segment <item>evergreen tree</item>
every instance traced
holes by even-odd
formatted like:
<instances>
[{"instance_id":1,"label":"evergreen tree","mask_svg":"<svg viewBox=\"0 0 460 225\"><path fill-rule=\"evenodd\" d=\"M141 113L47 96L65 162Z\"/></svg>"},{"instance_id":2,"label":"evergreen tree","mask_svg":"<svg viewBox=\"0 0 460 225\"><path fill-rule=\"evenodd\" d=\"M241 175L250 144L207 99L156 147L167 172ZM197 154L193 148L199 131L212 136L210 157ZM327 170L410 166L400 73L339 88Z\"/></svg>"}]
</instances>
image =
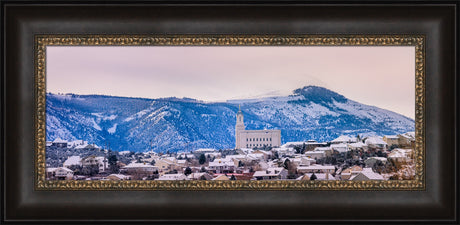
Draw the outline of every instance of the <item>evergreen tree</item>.
<instances>
[{"instance_id":1,"label":"evergreen tree","mask_svg":"<svg viewBox=\"0 0 460 225\"><path fill-rule=\"evenodd\" d=\"M317 178L315 174L316 173L313 173L310 178L310 180L316 180Z\"/></svg>"},{"instance_id":2,"label":"evergreen tree","mask_svg":"<svg viewBox=\"0 0 460 225\"><path fill-rule=\"evenodd\" d=\"M110 155L108 158L109 169L111 172L112 173L117 173L119 172L119 168L117 163L118 161L118 159L116 155Z\"/></svg>"},{"instance_id":3,"label":"evergreen tree","mask_svg":"<svg viewBox=\"0 0 460 225\"><path fill-rule=\"evenodd\" d=\"M284 167L285 169L289 169L290 164L290 160L288 159L286 159L284 163Z\"/></svg>"},{"instance_id":4,"label":"evergreen tree","mask_svg":"<svg viewBox=\"0 0 460 225\"><path fill-rule=\"evenodd\" d=\"M204 154L201 154L199 158L199 164L201 164L201 165L205 163L206 162L206 158Z\"/></svg>"},{"instance_id":5,"label":"evergreen tree","mask_svg":"<svg viewBox=\"0 0 460 225\"><path fill-rule=\"evenodd\" d=\"M188 176L189 175L193 172L192 171L190 167L187 167L184 171L184 175Z\"/></svg>"}]
</instances>

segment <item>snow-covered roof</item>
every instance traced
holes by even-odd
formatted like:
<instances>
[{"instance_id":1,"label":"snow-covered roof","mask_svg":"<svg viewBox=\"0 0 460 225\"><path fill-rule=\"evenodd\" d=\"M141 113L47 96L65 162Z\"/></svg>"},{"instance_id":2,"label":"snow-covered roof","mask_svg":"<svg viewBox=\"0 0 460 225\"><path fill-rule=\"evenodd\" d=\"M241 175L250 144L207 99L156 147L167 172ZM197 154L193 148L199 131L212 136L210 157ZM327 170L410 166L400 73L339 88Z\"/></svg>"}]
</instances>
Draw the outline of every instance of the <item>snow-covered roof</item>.
<instances>
[{"instance_id":1,"label":"snow-covered roof","mask_svg":"<svg viewBox=\"0 0 460 225\"><path fill-rule=\"evenodd\" d=\"M68 166L77 165L81 165L81 157L79 156L70 156L63 164L63 166L67 167Z\"/></svg>"},{"instance_id":2,"label":"snow-covered roof","mask_svg":"<svg viewBox=\"0 0 460 225\"><path fill-rule=\"evenodd\" d=\"M177 164L185 164L187 161L188 160L177 160Z\"/></svg>"},{"instance_id":3,"label":"snow-covered roof","mask_svg":"<svg viewBox=\"0 0 460 225\"><path fill-rule=\"evenodd\" d=\"M197 179L202 178L200 177L204 175L208 173L203 172L198 172L196 173L192 173L187 176L188 179Z\"/></svg>"},{"instance_id":4,"label":"snow-covered roof","mask_svg":"<svg viewBox=\"0 0 460 225\"><path fill-rule=\"evenodd\" d=\"M400 138L396 135L384 135L384 138L391 139L398 139Z\"/></svg>"},{"instance_id":5,"label":"snow-covered roof","mask_svg":"<svg viewBox=\"0 0 460 225\"><path fill-rule=\"evenodd\" d=\"M322 173L315 173L315 175L317 178L317 180L338 180L335 177L330 174ZM311 177L313 173L307 173L303 176L308 176L309 178Z\"/></svg>"},{"instance_id":6,"label":"snow-covered roof","mask_svg":"<svg viewBox=\"0 0 460 225\"><path fill-rule=\"evenodd\" d=\"M59 167L58 169L57 167L55 171L60 171L73 172L73 171L65 167Z\"/></svg>"},{"instance_id":7,"label":"snow-covered roof","mask_svg":"<svg viewBox=\"0 0 460 225\"><path fill-rule=\"evenodd\" d=\"M253 176L255 177L272 176L277 176L285 169L281 167L275 167L273 168L268 168L265 170L260 171L256 171Z\"/></svg>"},{"instance_id":8,"label":"snow-covered roof","mask_svg":"<svg viewBox=\"0 0 460 225\"><path fill-rule=\"evenodd\" d=\"M229 178L225 175L220 175L216 177L211 180L229 180Z\"/></svg>"},{"instance_id":9,"label":"snow-covered roof","mask_svg":"<svg viewBox=\"0 0 460 225\"><path fill-rule=\"evenodd\" d=\"M56 138L53 142L54 143L66 143L68 142L60 138Z\"/></svg>"},{"instance_id":10,"label":"snow-covered roof","mask_svg":"<svg viewBox=\"0 0 460 225\"><path fill-rule=\"evenodd\" d=\"M344 143L341 143L337 144L331 144L330 147L335 150L339 152L345 152L349 150L348 148L348 144Z\"/></svg>"},{"instance_id":11,"label":"snow-covered roof","mask_svg":"<svg viewBox=\"0 0 460 225\"><path fill-rule=\"evenodd\" d=\"M155 168L157 167L149 164L143 163L131 163L127 165L126 164L125 168Z\"/></svg>"},{"instance_id":12,"label":"snow-covered roof","mask_svg":"<svg viewBox=\"0 0 460 225\"><path fill-rule=\"evenodd\" d=\"M94 144L86 144L88 145L84 144L86 145L79 145L75 147L75 149L79 149L90 148L90 149L94 148L98 148L100 147Z\"/></svg>"},{"instance_id":13,"label":"snow-covered roof","mask_svg":"<svg viewBox=\"0 0 460 225\"><path fill-rule=\"evenodd\" d=\"M233 161L223 160L221 159L217 159L212 162L209 162L209 167L226 166L235 166L235 163Z\"/></svg>"},{"instance_id":14,"label":"snow-covered roof","mask_svg":"<svg viewBox=\"0 0 460 225\"><path fill-rule=\"evenodd\" d=\"M194 151L195 152L199 153L204 152L215 152L216 150L217 149L207 148L201 148Z\"/></svg>"},{"instance_id":15,"label":"snow-covered roof","mask_svg":"<svg viewBox=\"0 0 460 225\"><path fill-rule=\"evenodd\" d=\"M330 169L335 170L335 166L321 165L312 165L308 166L300 166L296 168L299 170L332 170Z\"/></svg>"},{"instance_id":16,"label":"snow-covered roof","mask_svg":"<svg viewBox=\"0 0 460 225\"><path fill-rule=\"evenodd\" d=\"M59 168L46 168L46 172L53 172L57 169Z\"/></svg>"},{"instance_id":17,"label":"snow-covered roof","mask_svg":"<svg viewBox=\"0 0 460 225\"><path fill-rule=\"evenodd\" d=\"M350 143L349 146L353 148L360 148L365 147L368 145L361 142L357 142L355 143Z\"/></svg>"},{"instance_id":18,"label":"snow-covered roof","mask_svg":"<svg viewBox=\"0 0 460 225\"><path fill-rule=\"evenodd\" d=\"M120 151L119 154L122 155L128 154L131 152L129 151Z\"/></svg>"},{"instance_id":19,"label":"snow-covered roof","mask_svg":"<svg viewBox=\"0 0 460 225\"><path fill-rule=\"evenodd\" d=\"M386 162L387 160L387 158L383 157L370 157L367 159L375 159L379 161L383 161Z\"/></svg>"},{"instance_id":20,"label":"snow-covered roof","mask_svg":"<svg viewBox=\"0 0 460 225\"><path fill-rule=\"evenodd\" d=\"M368 137L365 141L365 143L369 145L369 144L378 145L387 145L387 144L382 138L377 136L372 136L374 137Z\"/></svg>"},{"instance_id":21,"label":"snow-covered roof","mask_svg":"<svg viewBox=\"0 0 460 225\"><path fill-rule=\"evenodd\" d=\"M403 158L408 157L408 154L413 150L411 149L404 149L396 148L395 150L394 148L388 156L388 158Z\"/></svg>"},{"instance_id":22,"label":"snow-covered roof","mask_svg":"<svg viewBox=\"0 0 460 225\"><path fill-rule=\"evenodd\" d=\"M130 176L125 175L121 174L111 174L107 177L111 176L114 177L116 177L121 180L128 179Z\"/></svg>"},{"instance_id":23,"label":"snow-covered roof","mask_svg":"<svg viewBox=\"0 0 460 225\"><path fill-rule=\"evenodd\" d=\"M352 142L356 142L356 138L345 135L342 135L340 136L330 142L334 143L343 143Z\"/></svg>"},{"instance_id":24,"label":"snow-covered roof","mask_svg":"<svg viewBox=\"0 0 460 225\"><path fill-rule=\"evenodd\" d=\"M357 177L361 175L362 176L364 176L370 179L371 180L384 180L384 178L383 176L379 174L374 172L372 169L373 168L363 168L363 171L360 173L351 177L350 176L350 180L354 180Z\"/></svg>"},{"instance_id":25,"label":"snow-covered roof","mask_svg":"<svg viewBox=\"0 0 460 225\"><path fill-rule=\"evenodd\" d=\"M157 180L188 180L188 178L183 174L164 174L164 175L158 178Z\"/></svg>"},{"instance_id":26,"label":"snow-covered roof","mask_svg":"<svg viewBox=\"0 0 460 225\"><path fill-rule=\"evenodd\" d=\"M330 147L317 147L313 150L316 151L329 151L333 149Z\"/></svg>"},{"instance_id":27,"label":"snow-covered roof","mask_svg":"<svg viewBox=\"0 0 460 225\"><path fill-rule=\"evenodd\" d=\"M401 136L413 141L415 141L415 132L407 132L403 134L400 134Z\"/></svg>"}]
</instances>

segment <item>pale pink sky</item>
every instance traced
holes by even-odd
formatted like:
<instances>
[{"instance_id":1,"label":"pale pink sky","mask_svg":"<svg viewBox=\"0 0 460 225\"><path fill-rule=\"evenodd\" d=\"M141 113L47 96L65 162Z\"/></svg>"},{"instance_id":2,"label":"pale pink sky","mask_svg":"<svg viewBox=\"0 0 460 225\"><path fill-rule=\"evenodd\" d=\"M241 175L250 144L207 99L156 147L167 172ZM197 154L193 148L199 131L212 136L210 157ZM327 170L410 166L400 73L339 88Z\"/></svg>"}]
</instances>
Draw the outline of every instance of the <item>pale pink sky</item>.
<instances>
[{"instance_id":1,"label":"pale pink sky","mask_svg":"<svg viewBox=\"0 0 460 225\"><path fill-rule=\"evenodd\" d=\"M73 47L53 46L47 48L46 72L47 80L47 91L55 93L98 94L120 96L154 98L167 97L187 97L207 101L221 101L232 99L291 94L294 89L309 85L323 86L352 100L397 112L414 119L415 107L415 47L312 47L308 46L294 47L162 47L155 46L143 47Z\"/></svg>"}]
</instances>

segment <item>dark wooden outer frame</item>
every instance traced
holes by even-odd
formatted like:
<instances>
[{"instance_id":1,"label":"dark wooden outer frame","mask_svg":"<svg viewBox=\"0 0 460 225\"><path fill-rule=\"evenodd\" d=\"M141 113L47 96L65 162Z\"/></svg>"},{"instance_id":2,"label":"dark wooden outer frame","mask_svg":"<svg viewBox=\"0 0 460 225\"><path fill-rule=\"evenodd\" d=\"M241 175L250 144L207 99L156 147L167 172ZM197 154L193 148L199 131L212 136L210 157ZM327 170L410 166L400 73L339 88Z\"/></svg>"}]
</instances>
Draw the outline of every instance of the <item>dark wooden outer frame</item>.
<instances>
[{"instance_id":1,"label":"dark wooden outer frame","mask_svg":"<svg viewBox=\"0 0 460 225\"><path fill-rule=\"evenodd\" d=\"M4 60L2 104L2 152L4 209L2 217L6 221L87 221L102 220L173 221L211 220L218 221L240 220L349 221L354 220L441 221L457 221L456 202L456 128L456 54L456 4L416 5L409 2L405 4L379 5L375 4L363 5L284 4L280 3L211 5L201 4L104 5L15 4L2 2L4 25L2 31L5 50L2 55ZM268 191L199 191L189 192L155 191L34 191L34 111L35 107L34 84L34 34L109 34L266 34L277 35L328 34L369 35L392 34L425 35L426 39L426 159L426 191Z\"/></svg>"}]
</instances>

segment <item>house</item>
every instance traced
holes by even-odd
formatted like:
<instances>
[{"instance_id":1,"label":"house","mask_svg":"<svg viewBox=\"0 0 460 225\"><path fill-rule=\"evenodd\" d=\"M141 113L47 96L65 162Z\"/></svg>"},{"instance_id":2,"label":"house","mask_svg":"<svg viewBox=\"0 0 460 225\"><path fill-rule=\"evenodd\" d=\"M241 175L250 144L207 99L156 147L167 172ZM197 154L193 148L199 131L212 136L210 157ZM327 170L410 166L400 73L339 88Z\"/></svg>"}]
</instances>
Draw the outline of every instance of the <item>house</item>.
<instances>
[{"instance_id":1,"label":"house","mask_svg":"<svg viewBox=\"0 0 460 225\"><path fill-rule=\"evenodd\" d=\"M374 137L370 137L366 138L365 143L365 144L369 146L367 147L374 148L383 150L387 149L387 145L388 145L382 138L377 136L372 136Z\"/></svg>"},{"instance_id":2,"label":"house","mask_svg":"<svg viewBox=\"0 0 460 225\"><path fill-rule=\"evenodd\" d=\"M399 139L399 143L400 147L405 148L414 148L415 146L415 132L406 132L408 133L400 134L398 135Z\"/></svg>"},{"instance_id":3,"label":"house","mask_svg":"<svg viewBox=\"0 0 460 225\"><path fill-rule=\"evenodd\" d=\"M59 168L46 168L46 178L51 179L51 178L55 178L55 170Z\"/></svg>"},{"instance_id":4,"label":"house","mask_svg":"<svg viewBox=\"0 0 460 225\"><path fill-rule=\"evenodd\" d=\"M274 148L273 150L278 152L278 155L281 156L292 156L296 154L296 150L293 148L287 147L289 148L282 147L280 148Z\"/></svg>"},{"instance_id":5,"label":"house","mask_svg":"<svg viewBox=\"0 0 460 225\"><path fill-rule=\"evenodd\" d=\"M386 135L384 136L383 136L382 140L386 142L390 147L393 146L399 146L399 136L397 135Z\"/></svg>"},{"instance_id":6,"label":"house","mask_svg":"<svg viewBox=\"0 0 460 225\"><path fill-rule=\"evenodd\" d=\"M159 174L162 175L169 172L170 172L177 168L176 167L175 163L167 159L163 159L165 158L161 159L155 160L155 165L159 170Z\"/></svg>"},{"instance_id":7,"label":"house","mask_svg":"<svg viewBox=\"0 0 460 225\"><path fill-rule=\"evenodd\" d=\"M333 152L333 149L329 146L327 147L317 147L312 151L323 151L325 153L326 157L328 157L332 156Z\"/></svg>"},{"instance_id":8,"label":"house","mask_svg":"<svg viewBox=\"0 0 460 225\"><path fill-rule=\"evenodd\" d=\"M357 174L352 176L350 179L350 180L357 181L376 180L384 180L384 178L383 176L379 174L374 172L372 169L373 168L364 168L362 169L364 170Z\"/></svg>"},{"instance_id":9,"label":"house","mask_svg":"<svg viewBox=\"0 0 460 225\"><path fill-rule=\"evenodd\" d=\"M304 153L305 156L309 158L317 160L326 157L326 155L325 151L321 150L316 150L312 151L309 151Z\"/></svg>"},{"instance_id":10,"label":"house","mask_svg":"<svg viewBox=\"0 0 460 225\"><path fill-rule=\"evenodd\" d=\"M388 153L388 159L395 163L396 164L405 164L411 161L413 157L413 150L411 149L407 149L395 148L397 149L393 149L389 155Z\"/></svg>"},{"instance_id":11,"label":"house","mask_svg":"<svg viewBox=\"0 0 460 225\"><path fill-rule=\"evenodd\" d=\"M348 136L346 135L342 135L337 138L331 141L331 144L350 143L355 142L357 142L357 138Z\"/></svg>"},{"instance_id":12,"label":"house","mask_svg":"<svg viewBox=\"0 0 460 225\"><path fill-rule=\"evenodd\" d=\"M188 165L188 164L187 160L176 160L176 165L181 168L187 167Z\"/></svg>"},{"instance_id":13,"label":"house","mask_svg":"<svg viewBox=\"0 0 460 225\"><path fill-rule=\"evenodd\" d=\"M329 181L330 180L337 180L334 176L328 173L316 173L315 172L316 180L325 180ZM310 180L310 179L313 174L314 173L307 173L297 178L296 180Z\"/></svg>"},{"instance_id":14,"label":"house","mask_svg":"<svg viewBox=\"0 0 460 225\"><path fill-rule=\"evenodd\" d=\"M83 171L86 171L86 173L91 173L89 174L104 172L107 168L107 160L103 157L89 156L82 159L81 162L83 169Z\"/></svg>"},{"instance_id":15,"label":"house","mask_svg":"<svg viewBox=\"0 0 460 225\"><path fill-rule=\"evenodd\" d=\"M208 169L214 172L215 173L231 173L235 171L235 164L233 160L216 159L212 162L209 162Z\"/></svg>"},{"instance_id":16,"label":"house","mask_svg":"<svg viewBox=\"0 0 460 225\"><path fill-rule=\"evenodd\" d=\"M223 181L230 180L230 179L227 175L221 174L216 177L211 180L219 180Z\"/></svg>"},{"instance_id":17,"label":"house","mask_svg":"<svg viewBox=\"0 0 460 225\"><path fill-rule=\"evenodd\" d=\"M355 143L350 143L348 144L348 148L351 150L358 150L367 151L367 146L368 148L367 144L361 142L357 142Z\"/></svg>"},{"instance_id":18,"label":"house","mask_svg":"<svg viewBox=\"0 0 460 225\"><path fill-rule=\"evenodd\" d=\"M93 151L100 150L100 149L97 145L93 144L88 144L84 145L79 145L74 148L77 149L88 151Z\"/></svg>"},{"instance_id":19,"label":"house","mask_svg":"<svg viewBox=\"0 0 460 225\"><path fill-rule=\"evenodd\" d=\"M122 180L131 180L131 176L120 174L110 174L110 175L106 177L109 180L115 180L113 181Z\"/></svg>"},{"instance_id":20,"label":"house","mask_svg":"<svg viewBox=\"0 0 460 225\"><path fill-rule=\"evenodd\" d=\"M158 174L159 170L158 167L145 163L130 163L123 168L126 172L126 173L137 177L137 178L153 176L154 174Z\"/></svg>"},{"instance_id":21,"label":"house","mask_svg":"<svg viewBox=\"0 0 460 225\"><path fill-rule=\"evenodd\" d=\"M57 138L52 142L51 146L56 147L63 148L67 148L68 142L61 139L61 138Z\"/></svg>"},{"instance_id":22,"label":"house","mask_svg":"<svg viewBox=\"0 0 460 225\"><path fill-rule=\"evenodd\" d=\"M340 143L336 144L331 144L330 146L333 150L338 152L341 153L347 153L349 151L348 144L346 143Z\"/></svg>"},{"instance_id":23,"label":"house","mask_svg":"<svg viewBox=\"0 0 460 225\"><path fill-rule=\"evenodd\" d=\"M71 180L73 177L74 172L71 170L65 167L59 167L54 170L54 175L57 179L62 180Z\"/></svg>"},{"instance_id":24,"label":"house","mask_svg":"<svg viewBox=\"0 0 460 225\"><path fill-rule=\"evenodd\" d=\"M192 173L187 176L188 179L191 180L210 180L214 178L209 174L204 172L195 172L197 173Z\"/></svg>"},{"instance_id":25,"label":"house","mask_svg":"<svg viewBox=\"0 0 460 225\"><path fill-rule=\"evenodd\" d=\"M184 180L188 180L187 176L186 176L183 174L165 174L161 176L156 180L177 180L175 181Z\"/></svg>"},{"instance_id":26,"label":"house","mask_svg":"<svg viewBox=\"0 0 460 225\"><path fill-rule=\"evenodd\" d=\"M286 179L287 177L288 171L285 169L281 167L277 167L273 168L269 168L265 170L261 171L256 171L253 175L253 177L257 180L273 180Z\"/></svg>"},{"instance_id":27,"label":"house","mask_svg":"<svg viewBox=\"0 0 460 225\"><path fill-rule=\"evenodd\" d=\"M81 160L80 156L71 156L67 158L67 159L63 164L64 167L69 168L73 166L82 166L82 158Z\"/></svg>"},{"instance_id":28,"label":"house","mask_svg":"<svg viewBox=\"0 0 460 225\"><path fill-rule=\"evenodd\" d=\"M349 180L350 178L351 177L361 172L362 172L363 168L357 165L350 167L340 172L341 178L343 180Z\"/></svg>"},{"instance_id":29,"label":"house","mask_svg":"<svg viewBox=\"0 0 460 225\"><path fill-rule=\"evenodd\" d=\"M330 174L335 172L335 166L329 165L331 166L323 165L318 165L314 164L316 165L305 166L297 167L297 170L298 172L303 174L308 173L330 173Z\"/></svg>"},{"instance_id":30,"label":"house","mask_svg":"<svg viewBox=\"0 0 460 225\"><path fill-rule=\"evenodd\" d=\"M96 157L96 159L98 162L99 167L99 171L100 173L102 172L106 172L106 171L108 168L108 160L104 157L98 156L100 157Z\"/></svg>"}]
</instances>

